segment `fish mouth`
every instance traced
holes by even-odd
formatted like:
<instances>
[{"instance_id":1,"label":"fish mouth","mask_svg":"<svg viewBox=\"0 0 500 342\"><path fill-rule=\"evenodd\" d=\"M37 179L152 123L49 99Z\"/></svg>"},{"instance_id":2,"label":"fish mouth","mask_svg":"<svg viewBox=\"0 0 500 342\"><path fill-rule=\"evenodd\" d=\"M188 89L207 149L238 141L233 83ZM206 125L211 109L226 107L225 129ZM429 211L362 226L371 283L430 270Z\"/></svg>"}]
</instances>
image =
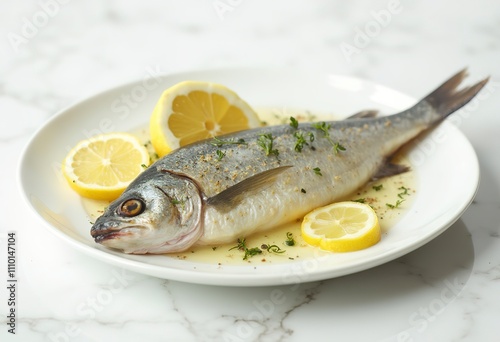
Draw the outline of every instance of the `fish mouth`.
<instances>
[{"instance_id":1,"label":"fish mouth","mask_svg":"<svg viewBox=\"0 0 500 342\"><path fill-rule=\"evenodd\" d=\"M91 229L90 233L96 243L102 243L109 240L130 236L142 228L138 226L132 226L120 227L120 225L117 221L110 224L109 222L106 224L95 224Z\"/></svg>"},{"instance_id":2,"label":"fish mouth","mask_svg":"<svg viewBox=\"0 0 500 342\"><path fill-rule=\"evenodd\" d=\"M118 230L101 231L96 233L92 232L91 234L94 239L95 243L102 243L108 240L125 237L128 236L133 235L133 231L131 230L137 230L137 228L132 228L132 229L129 227Z\"/></svg>"}]
</instances>

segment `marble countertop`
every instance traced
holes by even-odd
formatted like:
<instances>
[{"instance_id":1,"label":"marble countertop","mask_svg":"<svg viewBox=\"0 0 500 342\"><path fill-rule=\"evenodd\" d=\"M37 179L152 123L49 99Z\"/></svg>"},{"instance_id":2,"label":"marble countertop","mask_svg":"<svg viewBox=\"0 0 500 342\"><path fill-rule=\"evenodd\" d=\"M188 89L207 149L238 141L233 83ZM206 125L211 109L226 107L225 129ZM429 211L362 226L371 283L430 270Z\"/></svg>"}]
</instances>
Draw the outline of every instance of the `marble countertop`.
<instances>
[{"instance_id":1,"label":"marble countertop","mask_svg":"<svg viewBox=\"0 0 500 342\"><path fill-rule=\"evenodd\" d=\"M496 1L295 1L234 0L184 1L89 1L45 0L0 3L0 118L0 154L3 160L0 175L2 194L0 233L0 303L1 341L295 341L332 339L342 341L498 341L500 312L500 160L497 155L500 144L500 97L496 93L500 80L500 3ZM474 81L490 75L491 93L459 127L476 149L481 169L481 182L474 202L454 225L428 244L396 260L362 272L330 280L272 287L227 287L205 286L155 278L109 265L76 250L43 227L22 198L17 180L20 153L34 132L62 108L118 84L142 78L149 67L164 73L218 67L255 66L287 66L365 78L418 98L457 71L467 66ZM15 335L9 332L10 314L6 248L10 231L17 232L17 274Z\"/></svg>"}]
</instances>

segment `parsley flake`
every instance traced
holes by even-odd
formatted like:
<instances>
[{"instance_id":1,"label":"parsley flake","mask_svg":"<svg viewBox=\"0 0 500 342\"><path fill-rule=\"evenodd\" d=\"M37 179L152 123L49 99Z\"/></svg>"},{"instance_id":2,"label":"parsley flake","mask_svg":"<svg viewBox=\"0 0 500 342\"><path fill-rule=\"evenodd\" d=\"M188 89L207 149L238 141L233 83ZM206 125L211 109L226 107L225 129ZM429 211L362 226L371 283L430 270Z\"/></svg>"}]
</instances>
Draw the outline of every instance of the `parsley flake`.
<instances>
[{"instance_id":1,"label":"parsley flake","mask_svg":"<svg viewBox=\"0 0 500 342\"><path fill-rule=\"evenodd\" d=\"M314 123L313 122L312 127L322 132L323 132L323 136L332 146L336 155L340 151L345 151L346 149L345 147L338 142L334 142L331 137L330 134L329 130L331 126L331 124L325 122L321 122L319 123Z\"/></svg>"},{"instance_id":2,"label":"parsley flake","mask_svg":"<svg viewBox=\"0 0 500 342\"><path fill-rule=\"evenodd\" d=\"M271 253L273 253L280 254L285 252L286 251L282 249L278 246L273 244L273 245L262 244L261 246L262 250L266 250Z\"/></svg>"},{"instance_id":3,"label":"parsley flake","mask_svg":"<svg viewBox=\"0 0 500 342\"><path fill-rule=\"evenodd\" d=\"M303 134L303 133L296 131L294 134L295 139L296 137L296 142L294 148L295 151L297 152L301 152L304 146L308 144Z\"/></svg>"},{"instance_id":4,"label":"parsley flake","mask_svg":"<svg viewBox=\"0 0 500 342\"><path fill-rule=\"evenodd\" d=\"M268 156L272 154L276 156L280 155L279 154L279 151L277 149L273 149L273 146L274 138L271 133L262 133L264 134L260 134L258 140L257 139L257 144L264 149L266 156Z\"/></svg>"},{"instance_id":5,"label":"parsley flake","mask_svg":"<svg viewBox=\"0 0 500 342\"><path fill-rule=\"evenodd\" d=\"M265 251L271 253L280 254L286 252L278 246L273 244L272 245L266 244L262 244L260 248L256 247L248 248L246 244L246 238L239 238L237 241L237 245L229 249L229 251L236 249L244 252L243 260L248 260L250 257L261 254Z\"/></svg>"},{"instance_id":6,"label":"parsley flake","mask_svg":"<svg viewBox=\"0 0 500 342\"><path fill-rule=\"evenodd\" d=\"M293 117L290 117L290 126L295 129L298 129L298 125L299 125L298 121Z\"/></svg>"},{"instance_id":7,"label":"parsley flake","mask_svg":"<svg viewBox=\"0 0 500 342\"><path fill-rule=\"evenodd\" d=\"M392 209L398 208L404 201L405 200L397 200L395 204L386 203L386 206Z\"/></svg>"},{"instance_id":8,"label":"parsley flake","mask_svg":"<svg viewBox=\"0 0 500 342\"><path fill-rule=\"evenodd\" d=\"M217 160L219 161L223 159L225 157L226 153L221 151L222 150L217 150L216 152L217 156Z\"/></svg>"},{"instance_id":9,"label":"parsley flake","mask_svg":"<svg viewBox=\"0 0 500 342\"><path fill-rule=\"evenodd\" d=\"M402 186L397 189L403 191L399 193L398 194L397 196L401 199L403 199L403 196L409 196L410 194L408 192L409 188L407 188L403 186Z\"/></svg>"},{"instance_id":10,"label":"parsley flake","mask_svg":"<svg viewBox=\"0 0 500 342\"><path fill-rule=\"evenodd\" d=\"M333 148L336 155L339 151L344 151L347 149L344 146L337 142L333 144Z\"/></svg>"},{"instance_id":11,"label":"parsley flake","mask_svg":"<svg viewBox=\"0 0 500 342\"><path fill-rule=\"evenodd\" d=\"M295 241L293 237L293 234L291 232L287 232L286 234L286 238L287 238L285 242L285 245L289 246L293 246L295 245Z\"/></svg>"},{"instance_id":12,"label":"parsley flake","mask_svg":"<svg viewBox=\"0 0 500 342\"><path fill-rule=\"evenodd\" d=\"M229 251L236 249L244 252L243 260L247 260L248 258L262 253L262 250L257 247L254 247L249 249L246 245L246 239L244 238L238 238L237 243L237 245L229 249Z\"/></svg>"}]
</instances>

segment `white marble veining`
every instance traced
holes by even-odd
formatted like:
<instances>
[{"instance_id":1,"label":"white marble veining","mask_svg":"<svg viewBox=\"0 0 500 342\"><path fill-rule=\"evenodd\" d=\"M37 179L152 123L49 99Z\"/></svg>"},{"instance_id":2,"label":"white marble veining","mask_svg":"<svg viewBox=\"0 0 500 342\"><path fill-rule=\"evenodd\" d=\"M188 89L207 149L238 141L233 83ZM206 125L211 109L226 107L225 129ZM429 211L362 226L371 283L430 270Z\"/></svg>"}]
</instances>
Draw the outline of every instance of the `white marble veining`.
<instances>
[{"instance_id":1,"label":"white marble veining","mask_svg":"<svg viewBox=\"0 0 500 342\"><path fill-rule=\"evenodd\" d=\"M370 341L499 341L500 305L500 160L497 155L500 144L500 3L496 1L334 1L262 0L152 1L44 0L0 3L0 157L1 220L0 227L0 340L5 341L299 341L311 340ZM74 250L43 227L23 202L16 180L19 155L35 130L62 108L114 85L142 78L149 68L166 72L219 67L252 65L265 66L287 65L366 78L419 98L451 74L468 65L474 80L491 75L489 92L468 117L456 123L475 147L481 165L481 182L474 204L444 234L414 252L379 267L337 279L286 286L250 288L201 286L154 278L113 267ZM6 231L17 231L17 318L15 336L8 332Z\"/></svg>"}]
</instances>

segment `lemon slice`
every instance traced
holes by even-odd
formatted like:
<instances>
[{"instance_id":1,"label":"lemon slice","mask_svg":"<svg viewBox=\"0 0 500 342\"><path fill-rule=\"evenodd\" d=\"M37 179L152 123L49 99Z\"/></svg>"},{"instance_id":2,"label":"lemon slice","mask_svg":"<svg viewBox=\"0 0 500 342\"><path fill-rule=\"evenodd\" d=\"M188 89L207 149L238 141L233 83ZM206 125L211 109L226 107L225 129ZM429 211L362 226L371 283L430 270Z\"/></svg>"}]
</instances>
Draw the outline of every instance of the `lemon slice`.
<instances>
[{"instance_id":1,"label":"lemon slice","mask_svg":"<svg viewBox=\"0 0 500 342\"><path fill-rule=\"evenodd\" d=\"M186 81L177 84L164 91L157 103L150 119L150 126L151 142L157 154L161 157L175 149L200 140L224 134L261 126L261 122L254 110L233 91L219 84L197 81Z\"/></svg>"},{"instance_id":2,"label":"lemon slice","mask_svg":"<svg viewBox=\"0 0 500 342\"><path fill-rule=\"evenodd\" d=\"M80 142L69 152L62 165L62 171L69 184L76 192L85 197L102 200L114 200L123 192L130 182L138 176L150 162L149 153L136 137L127 133L111 133L96 136Z\"/></svg>"},{"instance_id":3,"label":"lemon slice","mask_svg":"<svg viewBox=\"0 0 500 342\"><path fill-rule=\"evenodd\" d=\"M361 203L348 201L346 202L340 202L316 209L309 213L305 216L301 226L302 236L306 242L312 245L317 246L325 250L337 252L346 252L360 250L372 246L381 240L381 233L377 215L369 205Z\"/></svg>"}]
</instances>

